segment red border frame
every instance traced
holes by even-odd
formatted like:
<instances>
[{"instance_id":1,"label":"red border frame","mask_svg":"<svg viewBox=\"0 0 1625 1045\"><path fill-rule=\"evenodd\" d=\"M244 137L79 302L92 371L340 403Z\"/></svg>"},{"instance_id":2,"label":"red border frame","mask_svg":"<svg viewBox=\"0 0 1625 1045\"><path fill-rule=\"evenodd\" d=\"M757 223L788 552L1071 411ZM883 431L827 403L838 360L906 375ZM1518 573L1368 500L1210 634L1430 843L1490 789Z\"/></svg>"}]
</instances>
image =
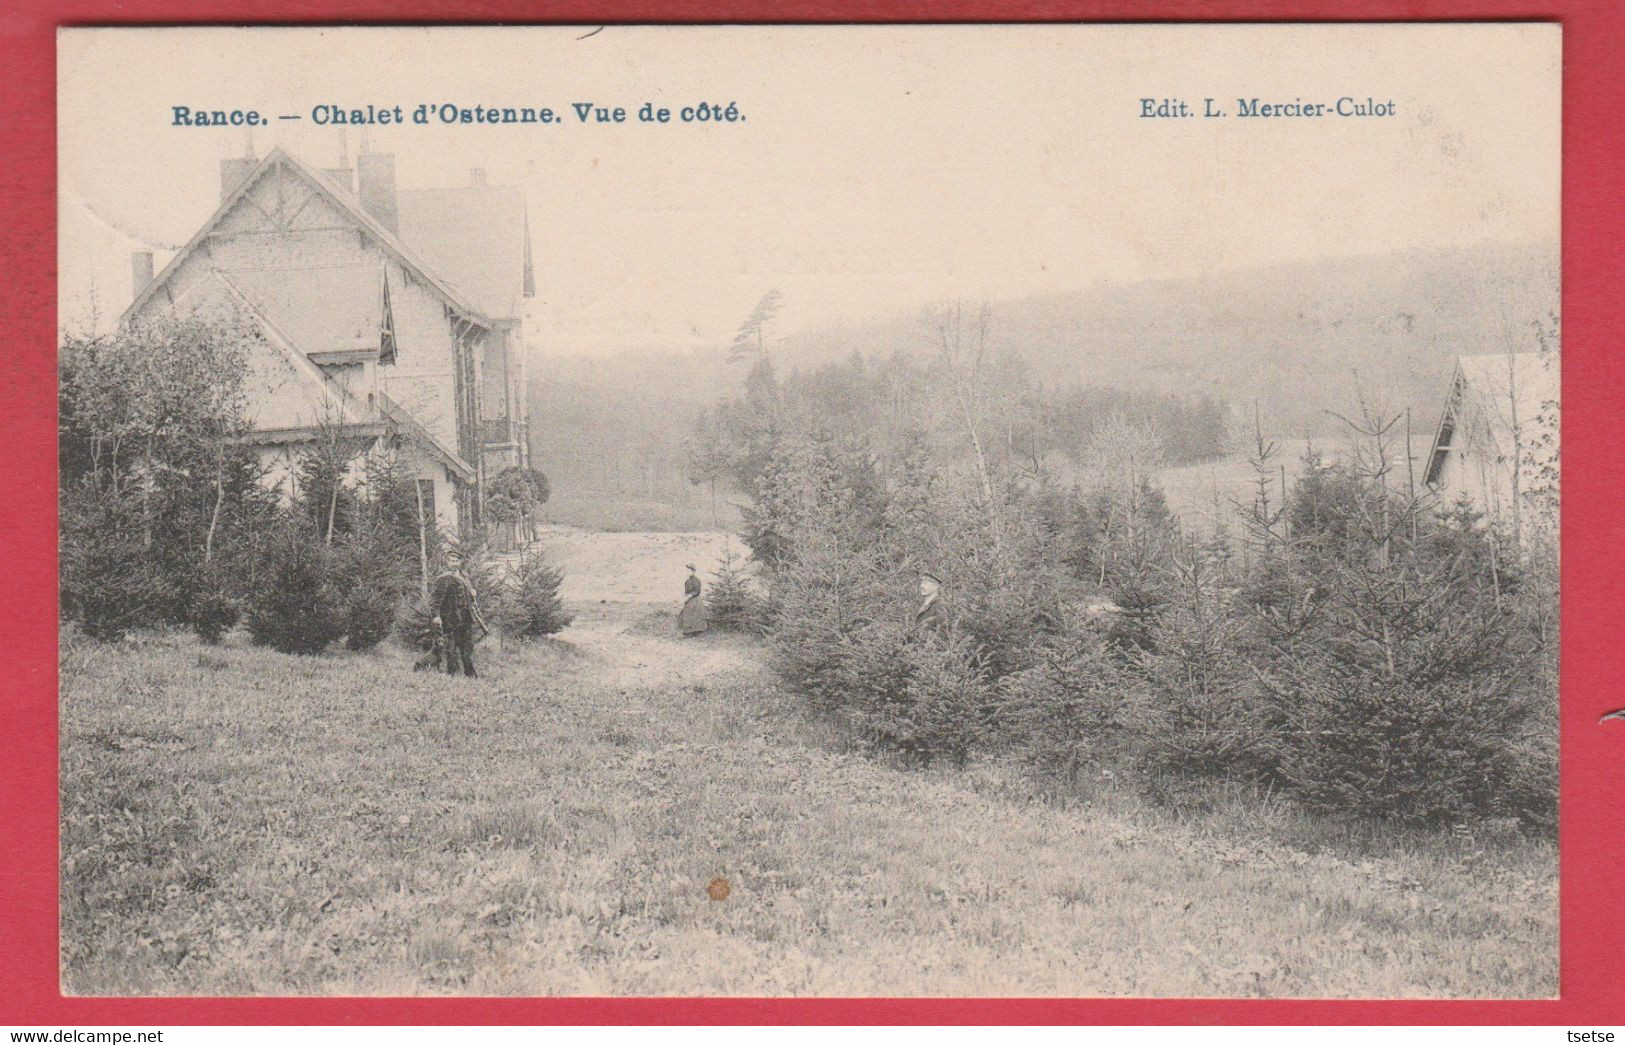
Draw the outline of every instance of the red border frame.
<instances>
[{"instance_id":1,"label":"red border frame","mask_svg":"<svg viewBox=\"0 0 1625 1045\"><path fill-rule=\"evenodd\" d=\"M166 0L8 0L0 19L0 206L8 231L0 240L5 347L0 363L0 480L11 497L0 531L18 612L0 634L0 661L11 669L0 693L0 726L9 758L0 761L6 818L0 824L1 1023L34 1025L704 1023L1493 1024L1625 1025L1625 834L1616 830L1625 789L1625 722L1598 723L1601 714L1625 702L1612 683L1625 676L1625 651L1611 614L1625 599L1625 551L1615 538L1616 484L1625 470L1618 419L1625 410L1625 368L1609 367L1607 351L1625 340L1625 313L1618 307L1625 269L1625 82L1617 63L1625 48L1625 6L1614 0L1075 0L790 0L563 0L544 7L515 0ZM923 999L222 999L64 999L58 989L54 363L56 332L55 30L59 25L254 22L445 22L1020 21L1276 21L1512 19L1558 20L1564 25L1563 286L1565 418L1561 1000L1528 1002Z\"/></svg>"}]
</instances>

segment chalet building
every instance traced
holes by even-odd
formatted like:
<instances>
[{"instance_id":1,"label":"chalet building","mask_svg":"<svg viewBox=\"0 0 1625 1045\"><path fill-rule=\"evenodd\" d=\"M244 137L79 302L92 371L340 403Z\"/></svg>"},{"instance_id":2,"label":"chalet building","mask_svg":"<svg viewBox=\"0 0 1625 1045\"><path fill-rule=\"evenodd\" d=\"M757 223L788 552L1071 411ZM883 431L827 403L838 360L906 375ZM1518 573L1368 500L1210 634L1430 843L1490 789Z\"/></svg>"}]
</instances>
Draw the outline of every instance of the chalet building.
<instances>
[{"instance_id":1,"label":"chalet building","mask_svg":"<svg viewBox=\"0 0 1625 1045\"><path fill-rule=\"evenodd\" d=\"M272 481L291 490L295 462L318 439L339 438L358 451L391 449L416 479L426 516L451 533L469 534L480 527L487 482L508 467L528 467L522 303L535 292L525 201L519 189L488 185L477 169L467 185L441 189L398 191L393 155L362 153L353 166L317 170L279 148L262 157L222 160L220 205L211 218L154 278L148 252L134 257L135 298L122 319L127 323L169 310L225 306L247 316L263 335L250 361L246 390L255 443Z\"/></svg>"},{"instance_id":2,"label":"chalet building","mask_svg":"<svg viewBox=\"0 0 1625 1045\"><path fill-rule=\"evenodd\" d=\"M1555 353L1530 352L1459 356L1424 475L1426 483L1446 505L1465 496L1488 518L1515 528L1520 541L1556 524L1560 405L1559 365Z\"/></svg>"}]
</instances>

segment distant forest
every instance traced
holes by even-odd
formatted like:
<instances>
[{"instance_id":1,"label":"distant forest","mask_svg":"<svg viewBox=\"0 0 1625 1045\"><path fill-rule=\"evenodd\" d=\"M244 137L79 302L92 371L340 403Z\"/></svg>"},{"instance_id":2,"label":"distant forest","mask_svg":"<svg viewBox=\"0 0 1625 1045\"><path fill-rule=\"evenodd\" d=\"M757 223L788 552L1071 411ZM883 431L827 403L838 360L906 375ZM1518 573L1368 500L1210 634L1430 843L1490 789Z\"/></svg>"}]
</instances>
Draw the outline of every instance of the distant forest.
<instances>
[{"instance_id":1,"label":"distant forest","mask_svg":"<svg viewBox=\"0 0 1625 1045\"><path fill-rule=\"evenodd\" d=\"M726 398L697 415L687 439L687 475L695 483L723 482L732 491L753 491L768 452L788 428L838 440L865 437L878 456L898 461L923 452L1037 478L1090 470L1103 453L1117 454L1127 433L1132 433L1147 468L1196 463L1222 456L1226 451L1229 410L1214 398L1111 388L1047 387L1018 354L984 356L972 339L978 335L962 332L948 353L904 355L873 362L860 354L780 379L770 359L761 357L751 368L742 395ZM979 437L966 443L967 423L974 416ZM968 331L976 324L962 309L956 322Z\"/></svg>"},{"instance_id":2,"label":"distant forest","mask_svg":"<svg viewBox=\"0 0 1625 1045\"><path fill-rule=\"evenodd\" d=\"M1004 452L1041 449L1040 457L1079 453L1107 417L1156 431L1166 464L1192 463L1227 451L1225 428L1241 415L1250 425L1255 409L1272 436L1294 439L1324 436L1340 427L1331 414L1363 394L1387 410L1412 409L1419 432L1432 427L1457 355L1506 350L1520 343L1530 324L1557 311L1555 250L1532 246L1347 259L1188 280L1099 285L1077 292L990 303L986 364L999 373ZM751 363L732 361L728 345L712 351L575 356L564 346L540 351L532 366L531 435L533 458L553 482L549 517L586 526L681 528L735 525L737 488L695 473L693 450L719 409L744 393ZM842 376L858 368L900 379L909 366L927 367L937 351L920 304L890 319L781 334L768 323L759 340L785 388L842 394Z\"/></svg>"},{"instance_id":3,"label":"distant forest","mask_svg":"<svg viewBox=\"0 0 1625 1045\"><path fill-rule=\"evenodd\" d=\"M790 372L781 382L771 363L732 367L746 373L745 389L739 397L721 393L713 403L681 394L694 375L672 359L672 373L642 387L667 390L668 394L558 379L543 386L533 398L532 417L546 420L533 430L533 453L555 491L549 517L578 525L625 529L734 525L746 480L760 464L750 458L751 381L772 381L786 401L802 404L804 414L844 419L855 431L893 427L901 440L930 429L943 420L897 412L900 402L922 403L915 393L930 380L930 358L899 353L875 362L856 352L843 361ZM1079 385L1045 386L1018 355L1001 355L984 364L997 400L986 405L997 422L998 441L989 451L1032 473L1082 466L1102 427L1127 425L1156 437L1158 464L1191 464L1225 455L1231 415L1230 405L1210 395ZM951 404L936 404L926 410L951 416Z\"/></svg>"}]
</instances>

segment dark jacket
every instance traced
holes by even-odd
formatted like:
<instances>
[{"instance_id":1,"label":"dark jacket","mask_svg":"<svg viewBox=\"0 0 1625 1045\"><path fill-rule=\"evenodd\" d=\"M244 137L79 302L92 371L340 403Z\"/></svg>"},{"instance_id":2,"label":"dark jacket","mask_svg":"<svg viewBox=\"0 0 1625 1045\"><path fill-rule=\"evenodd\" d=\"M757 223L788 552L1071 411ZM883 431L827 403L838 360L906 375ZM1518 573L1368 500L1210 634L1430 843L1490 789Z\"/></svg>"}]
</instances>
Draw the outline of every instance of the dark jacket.
<instances>
[{"instance_id":1,"label":"dark jacket","mask_svg":"<svg viewBox=\"0 0 1625 1045\"><path fill-rule=\"evenodd\" d=\"M437 577L431 596L431 603L443 626L450 631L472 629L476 618L473 587L460 572L448 571Z\"/></svg>"}]
</instances>

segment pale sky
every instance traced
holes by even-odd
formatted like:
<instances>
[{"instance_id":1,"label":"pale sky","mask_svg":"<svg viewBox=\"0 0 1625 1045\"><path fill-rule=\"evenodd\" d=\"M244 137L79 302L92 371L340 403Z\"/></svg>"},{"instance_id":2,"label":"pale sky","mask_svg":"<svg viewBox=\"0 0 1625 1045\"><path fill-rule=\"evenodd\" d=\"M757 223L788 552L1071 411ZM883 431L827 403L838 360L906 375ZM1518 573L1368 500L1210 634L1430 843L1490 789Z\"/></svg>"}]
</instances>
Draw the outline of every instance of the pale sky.
<instances>
[{"instance_id":1,"label":"pale sky","mask_svg":"<svg viewBox=\"0 0 1625 1045\"><path fill-rule=\"evenodd\" d=\"M278 144L318 166L332 166L344 144L337 129L312 125L312 105L415 107L419 102L552 107L567 117L561 126L370 127L364 133L371 150L395 153L402 188L466 183L470 167L526 189L539 285L526 330L540 353L691 349L723 345L765 290L782 292L781 332L908 313L946 297L991 300L1149 278L1191 276L1324 257L1503 243L1556 242L1559 224L1560 34L1556 25L1273 26L617 28L548 28L126 29L64 30L60 39L61 321L83 324L93 286L104 326L130 302L129 251L155 248L160 267L218 205L218 161L247 145L243 129L171 127L171 106L257 109L273 121L252 135L257 156ZM1239 119L1237 97L1334 102L1341 96L1395 103L1393 118ZM634 112L646 100L675 109L702 101L739 103L744 123L640 125ZM1215 99L1228 118L1144 119L1143 98ZM568 110L573 101L626 107L627 124L582 126Z\"/></svg>"}]
</instances>

